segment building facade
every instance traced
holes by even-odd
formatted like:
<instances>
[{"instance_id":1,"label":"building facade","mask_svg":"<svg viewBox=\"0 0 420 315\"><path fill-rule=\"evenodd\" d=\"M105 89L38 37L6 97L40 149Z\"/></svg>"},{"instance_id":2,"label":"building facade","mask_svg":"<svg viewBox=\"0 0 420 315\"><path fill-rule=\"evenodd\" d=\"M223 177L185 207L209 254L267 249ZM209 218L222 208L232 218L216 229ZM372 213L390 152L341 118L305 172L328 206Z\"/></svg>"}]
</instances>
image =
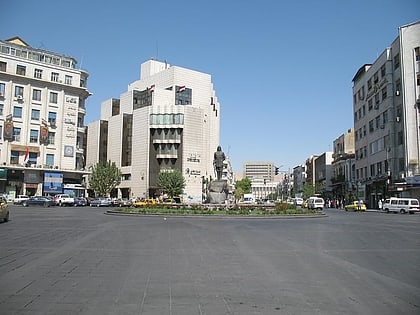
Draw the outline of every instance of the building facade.
<instances>
[{"instance_id":1,"label":"building facade","mask_svg":"<svg viewBox=\"0 0 420 315\"><path fill-rule=\"evenodd\" d=\"M363 65L353 78L353 96L355 147L355 173L357 190L363 192L363 199L373 208L381 198L391 196L409 196L419 198L420 194L419 146L420 140L420 131L419 127L420 115L420 21L399 28L399 35L389 47L371 64ZM419 178L419 185L415 185L415 178Z\"/></svg>"},{"instance_id":2,"label":"building facade","mask_svg":"<svg viewBox=\"0 0 420 315\"><path fill-rule=\"evenodd\" d=\"M333 169L332 180L332 190L333 198L343 201L347 201L358 200L355 188L356 183L355 178L355 159L354 129L352 128L333 141L333 160L332 165Z\"/></svg>"},{"instance_id":3,"label":"building facade","mask_svg":"<svg viewBox=\"0 0 420 315\"><path fill-rule=\"evenodd\" d=\"M63 192L67 184L71 187L80 187L86 174L85 169L86 129L84 125L84 118L86 113L85 102L90 94L87 88L88 72L77 68L77 61L72 57L57 53L31 47L18 37L0 41L0 118L2 122L0 126L0 191L8 194L12 200L17 194L38 195L52 195Z\"/></svg>"},{"instance_id":4,"label":"building facade","mask_svg":"<svg viewBox=\"0 0 420 315\"><path fill-rule=\"evenodd\" d=\"M251 182L257 179L269 181L274 181L274 178L276 170L274 163L270 162L246 162L243 167L244 177L245 177L251 180Z\"/></svg>"},{"instance_id":5,"label":"building facade","mask_svg":"<svg viewBox=\"0 0 420 315\"><path fill-rule=\"evenodd\" d=\"M220 106L215 93L210 75L155 60L149 60L141 65L141 79L129 84L127 91L118 98L105 101L101 104L100 120L88 125L88 149L86 162L88 168L100 161L112 161L121 169L123 176L122 182L113 194L119 197L134 198L159 197L160 193L156 182L160 171L180 170L186 180L183 201L202 202L204 183L216 178L213 163L214 153L219 145L220 135Z\"/></svg>"}]
</instances>

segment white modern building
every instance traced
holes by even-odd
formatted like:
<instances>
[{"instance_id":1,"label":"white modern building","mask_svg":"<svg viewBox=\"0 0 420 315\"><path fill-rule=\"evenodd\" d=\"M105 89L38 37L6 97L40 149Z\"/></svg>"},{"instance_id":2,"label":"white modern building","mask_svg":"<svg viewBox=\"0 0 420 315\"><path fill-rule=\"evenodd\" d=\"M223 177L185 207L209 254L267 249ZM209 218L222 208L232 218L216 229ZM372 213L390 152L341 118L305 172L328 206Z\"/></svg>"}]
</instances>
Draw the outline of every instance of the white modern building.
<instances>
[{"instance_id":1,"label":"white modern building","mask_svg":"<svg viewBox=\"0 0 420 315\"><path fill-rule=\"evenodd\" d=\"M0 178L0 192L5 192L13 199L16 194L41 195L49 195L62 193L66 186L79 187L83 182L85 161L86 133L84 118L86 113L85 102L90 94L87 88L88 72L77 68L77 62L73 57L32 47L18 37L0 41Z\"/></svg>"},{"instance_id":2,"label":"white modern building","mask_svg":"<svg viewBox=\"0 0 420 315\"><path fill-rule=\"evenodd\" d=\"M186 186L183 198L186 202L201 202L204 183L216 178L213 163L214 153L219 145L220 135L220 106L209 74L203 73L154 60L149 60L141 65L140 79L128 85L128 90L122 94L119 99L111 99L102 103L99 121L92 122L88 127L88 149L86 163L88 168L100 161L103 162L109 160L116 163L123 173L123 179L114 195L120 197L156 197L161 194L156 184L159 172L165 170L180 170L186 180Z\"/></svg>"},{"instance_id":3,"label":"white modern building","mask_svg":"<svg viewBox=\"0 0 420 315\"><path fill-rule=\"evenodd\" d=\"M364 198L371 207L375 206L380 198L394 195L420 197L420 170L419 166L420 152L419 146L420 138L420 21L399 28L399 35L389 47L371 64L363 65L353 78L353 96L355 147L355 160L356 184L359 190L364 192Z\"/></svg>"}]
</instances>

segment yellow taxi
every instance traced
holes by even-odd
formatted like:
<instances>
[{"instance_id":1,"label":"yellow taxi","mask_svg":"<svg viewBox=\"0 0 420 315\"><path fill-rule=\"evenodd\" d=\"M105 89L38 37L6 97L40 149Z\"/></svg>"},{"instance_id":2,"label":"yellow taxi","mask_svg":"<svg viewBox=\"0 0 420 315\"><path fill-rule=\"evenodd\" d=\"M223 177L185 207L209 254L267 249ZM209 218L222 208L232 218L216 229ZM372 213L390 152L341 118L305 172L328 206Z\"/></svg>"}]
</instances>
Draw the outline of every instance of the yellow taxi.
<instances>
[{"instance_id":1,"label":"yellow taxi","mask_svg":"<svg viewBox=\"0 0 420 315\"><path fill-rule=\"evenodd\" d=\"M157 204L157 201L154 199L142 199L134 202L133 205L135 207L139 207L152 206Z\"/></svg>"},{"instance_id":2,"label":"yellow taxi","mask_svg":"<svg viewBox=\"0 0 420 315\"><path fill-rule=\"evenodd\" d=\"M354 201L349 204L345 206L345 211L366 211L367 209L366 205L363 203L361 203L360 208L359 210L359 203L358 201Z\"/></svg>"}]
</instances>

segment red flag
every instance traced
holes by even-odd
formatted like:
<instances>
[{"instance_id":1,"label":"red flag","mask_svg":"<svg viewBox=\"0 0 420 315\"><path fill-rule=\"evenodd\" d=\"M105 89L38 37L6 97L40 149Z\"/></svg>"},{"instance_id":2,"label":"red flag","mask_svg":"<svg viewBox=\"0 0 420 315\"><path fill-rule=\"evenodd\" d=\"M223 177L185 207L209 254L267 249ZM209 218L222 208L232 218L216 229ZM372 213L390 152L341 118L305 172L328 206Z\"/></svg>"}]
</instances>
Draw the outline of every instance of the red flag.
<instances>
[{"instance_id":1,"label":"red flag","mask_svg":"<svg viewBox=\"0 0 420 315\"><path fill-rule=\"evenodd\" d=\"M29 150L27 146L26 149L24 157L24 162L25 164L28 160L29 156Z\"/></svg>"}]
</instances>

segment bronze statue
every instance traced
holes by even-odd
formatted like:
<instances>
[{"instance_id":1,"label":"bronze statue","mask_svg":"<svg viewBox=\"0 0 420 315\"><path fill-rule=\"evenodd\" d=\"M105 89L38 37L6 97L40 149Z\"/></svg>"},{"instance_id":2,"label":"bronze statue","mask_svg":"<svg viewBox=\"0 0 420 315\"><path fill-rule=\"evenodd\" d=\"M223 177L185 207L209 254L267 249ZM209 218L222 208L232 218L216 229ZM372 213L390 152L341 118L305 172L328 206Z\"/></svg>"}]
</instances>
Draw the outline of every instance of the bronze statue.
<instances>
[{"instance_id":1,"label":"bronze statue","mask_svg":"<svg viewBox=\"0 0 420 315\"><path fill-rule=\"evenodd\" d=\"M216 179L219 180L222 178L223 166L223 162L225 159L225 155L222 150L220 145L219 147L218 145L217 150L214 154L214 164L216 175Z\"/></svg>"}]
</instances>

